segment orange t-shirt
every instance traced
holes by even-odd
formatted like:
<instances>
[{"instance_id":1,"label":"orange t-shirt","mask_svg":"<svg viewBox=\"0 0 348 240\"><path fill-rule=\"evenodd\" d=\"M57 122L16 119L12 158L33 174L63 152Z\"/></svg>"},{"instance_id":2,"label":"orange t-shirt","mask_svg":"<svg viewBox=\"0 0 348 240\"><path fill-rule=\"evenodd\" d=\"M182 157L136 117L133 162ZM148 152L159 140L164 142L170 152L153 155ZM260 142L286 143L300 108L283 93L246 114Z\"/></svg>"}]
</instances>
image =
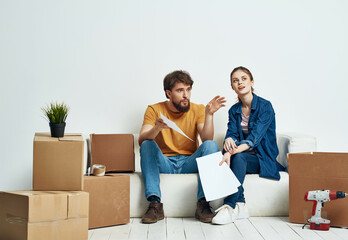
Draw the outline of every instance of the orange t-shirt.
<instances>
[{"instance_id":1,"label":"orange t-shirt","mask_svg":"<svg viewBox=\"0 0 348 240\"><path fill-rule=\"evenodd\" d=\"M198 149L199 145L198 136L197 125L205 122L205 106L201 104L190 103L190 108L188 112L182 113L174 113L170 111L167 107L165 102L161 102L147 107L144 117L143 125L148 124L155 126L156 119L160 117L160 112L167 118L172 121L190 138L196 142L193 142L181 134L172 129L164 129L156 136L155 141L165 156L186 155L191 155Z\"/></svg>"}]
</instances>

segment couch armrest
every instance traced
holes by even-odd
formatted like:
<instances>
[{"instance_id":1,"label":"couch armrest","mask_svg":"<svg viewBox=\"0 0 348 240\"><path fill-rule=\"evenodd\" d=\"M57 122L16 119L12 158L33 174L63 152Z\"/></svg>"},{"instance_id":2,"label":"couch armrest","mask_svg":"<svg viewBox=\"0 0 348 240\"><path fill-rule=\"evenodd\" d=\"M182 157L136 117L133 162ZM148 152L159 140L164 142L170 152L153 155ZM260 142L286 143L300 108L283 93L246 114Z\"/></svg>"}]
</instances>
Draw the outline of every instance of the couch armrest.
<instances>
[{"instance_id":1,"label":"couch armrest","mask_svg":"<svg viewBox=\"0 0 348 240\"><path fill-rule=\"evenodd\" d=\"M140 161L140 147L138 142L139 138L139 134L134 134L134 145L135 161L135 172L141 172Z\"/></svg>"},{"instance_id":2,"label":"couch armrest","mask_svg":"<svg viewBox=\"0 0 348 240\"><path fill-rule=\"evenodd\" d=\"M279 150L279 154L277 159L279 163L283 165L286 169L287 170L288 169L287 154L290 153L308 152L312 152L316 151L317 144L316 142L316 138L310 135L301 134L297 133L277 133L277 142Z\"/></svg>"}]
</instances>

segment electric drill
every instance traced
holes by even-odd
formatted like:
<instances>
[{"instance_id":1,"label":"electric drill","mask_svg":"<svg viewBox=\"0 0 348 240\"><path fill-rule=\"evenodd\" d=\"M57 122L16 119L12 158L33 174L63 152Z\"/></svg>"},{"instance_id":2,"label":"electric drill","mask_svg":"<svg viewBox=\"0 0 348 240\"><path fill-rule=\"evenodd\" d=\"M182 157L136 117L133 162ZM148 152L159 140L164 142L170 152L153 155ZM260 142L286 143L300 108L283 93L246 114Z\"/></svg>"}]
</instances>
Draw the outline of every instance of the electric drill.
<instances>
[{"instance_id":1,"label":"electric drill","mask_svg":"<svg viewBox=\"0 0 348 240\"><path fill-rule=\"evenodd\" d=\"M321 209L324 205L324 201L325 202L332 200L335 200L339 198L343 198L347 195L345 192L341 191L319 190L315 191L308 191L305 196L305 201L312 201L314 202L312 212L312 216L308 221L310 225L310 229L317 230L329 230L330 226L330 220L322 218L321 215Z\"/></svg>"}]
</instances>

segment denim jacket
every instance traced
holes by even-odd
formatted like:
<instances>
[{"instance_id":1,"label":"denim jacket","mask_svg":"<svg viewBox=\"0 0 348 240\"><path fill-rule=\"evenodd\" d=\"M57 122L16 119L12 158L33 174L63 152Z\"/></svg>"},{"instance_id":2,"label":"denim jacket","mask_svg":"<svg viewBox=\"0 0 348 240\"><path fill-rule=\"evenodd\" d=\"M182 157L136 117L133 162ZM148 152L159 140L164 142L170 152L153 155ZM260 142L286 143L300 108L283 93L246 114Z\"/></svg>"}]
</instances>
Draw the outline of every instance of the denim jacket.
<instances>
[{"instance_id":1,"label":"denim jacket","mask_svg":"<svg viewBox=\"0 0 348 240\"><path fill-rule=\"evenodd\" d=\"M260 164L260 171L259 176L262 177L280 180L280 177L278 169L280 164L275 160L279 152L278 150L276 138L276 132L275 113L270 102L254 94L253 97L248 124L249 136L245 139L244 139L241 127L242 102L238 102L231 107L229 111L229 117L228 128L225 139L230 137L235 141L237 146L244 143L250 146L250 150L255 150L257 156Z\"/></svg>"}]
</instances>

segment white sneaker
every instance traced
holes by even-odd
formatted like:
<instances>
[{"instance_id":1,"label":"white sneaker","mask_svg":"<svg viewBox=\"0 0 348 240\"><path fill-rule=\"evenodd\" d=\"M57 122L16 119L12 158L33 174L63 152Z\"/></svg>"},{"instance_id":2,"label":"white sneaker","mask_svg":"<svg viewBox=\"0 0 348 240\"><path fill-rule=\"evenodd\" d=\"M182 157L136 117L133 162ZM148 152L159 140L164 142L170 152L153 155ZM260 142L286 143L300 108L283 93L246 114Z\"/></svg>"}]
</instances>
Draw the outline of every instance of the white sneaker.
<instances>
[{"instance_id":1,"label":"white sneaker","mask_svg":"<svg viewBox=\"0 0 348 240\"><path fill-rule=\"evenodd\" d=\"M249 214L248 209L246 205L246 203L241 202L237 202L236 204L236 208L238 208L238 215L237 219L242 219L249 218Z\"/></svg>"},{"instance_id":2,"label":"white sneaker","mask_svg":"<svg viewBox=\"0 0 348 240\"><path fill-rule=\"evenodd\" d=\"M238 216L237 211L228 205L225 204L219 208L214 212L218 213L213 217L212 222L214 224L225 224L232 223L236 220Z\"/></svg>"}]
</instances>

